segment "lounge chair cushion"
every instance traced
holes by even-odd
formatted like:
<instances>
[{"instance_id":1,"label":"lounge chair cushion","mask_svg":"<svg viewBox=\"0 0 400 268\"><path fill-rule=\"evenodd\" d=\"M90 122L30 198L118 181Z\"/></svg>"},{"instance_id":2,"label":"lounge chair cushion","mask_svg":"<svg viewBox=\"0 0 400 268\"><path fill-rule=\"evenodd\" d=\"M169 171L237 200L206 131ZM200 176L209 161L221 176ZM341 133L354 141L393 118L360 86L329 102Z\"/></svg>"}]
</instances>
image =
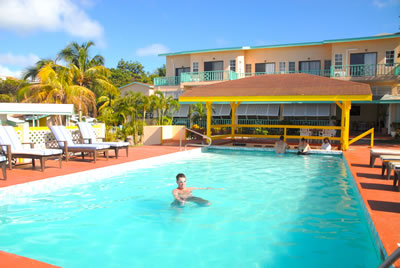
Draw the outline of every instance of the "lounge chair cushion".
<instances>
[{"instance_id":1,"label":"lounge chair cushion","mask_svg":"<svg viewBox=\"0 0 400 268\"><path fill-rule=\"evenodd\" d=\"M399 154L400 156L400 150L386 149L370 149L371 154Z\"/></svg>"},{"instance_id":2,"label":"lounge chair cushion","mask_svg":"<svg viewBox=\"0 0 400 268\"><path fill-rule=\"evenodd\" d=\"M104 142L100 143L96 143L96 145L99 144L103 145L107 145L111 147L122 147L129 146L129 142Z\"/></svg>"},{"instance_id":3,"label":"lounge chair cushion","mask_svg":"<svg viewBox=\"0 0 400 268\"><path fill-rule=\"evenodd\" d=\"M24 150L24 148L18 137L18 136L15 130L12 126L0 126L0 144L4 144L11 145L11 151L13 152L17 150ZM7 146L3 146L3 150L7 150Z\"/></svg>"},{"instance_id":4,"label":"lounge chair cushion","mask_svg":"<svg viewBox=\"0 0 400 268\"><path fill-rule=\"evenodd\" d=\"M0 156L0 162L5 162L7 160L5 156L1 155Z\"/></svg>"},{"instance_id":5,"label":"lounge chair cushion","mask_svg":"<svg viewBox=\"0 0 400 268\"><path fill-rule=\"evenodd\" d=\"M107 149L111 146L107 145L97 144L75 144L72 139L72 137L70 133L65 127L66 126L50 126L51 130L57 141L60 147L60 148L64 148L64 142L61 141L67 141L68 143L68 148L79 149L87 149L89 150L94 149L99 150L103 149Z\"/></svg>"},{"instance_id":6,"label":"lounge chair cushion","mask_svg":"<svg viewBox=\"0 0 400 268\"><path fill-rule=\"evenodd\" d=\"M393 160L400 160L400 155L381 155L380 158L382 161Z\"/></svg>"},{"instance_id":7,"label":"lounge chair cushion","mask_svg":"<svg viewBox=\"0 0 400 268\"><path fill-rule=\"evenodd\" d=\"M60 154L62 154L62 150L58 149L25 149L23 150L16 150L11 152L14 154L22 154L31 155L46 156Z\"/></svg>"},{"instance_id":8,"label":"lounge chair cushion","mask_svg":"<svg viewBox=\"0 0 400 268\"><path fill-rule=\"evenodd\" d=\"M100 143L96 142L97 138L94 130L91 124L83 122L81 122L77 123L78 126L83 139L84 139L86 140L84 141L89 143L88 139L91 139L92 143L95 144L109 145L111 147L122 147L129 146L129 142L102 142Z\"/></svg>"},{"instance_id":9,"label":"lounge chair cushion","mask_svg":"<svg viewBox=\"0 0 400 268\"><path fill-rule=\"evenodd\" d=\"M103 149L107 149L111 147L109 145L97 144L75 144L69 145L68 143L68 148L81 149L90 149L88 150L94 149L99 150Z\"/></svg>"},{"instance_id":10,"label":"lounge chair cushion","mask_svg":"<svg viewBox=\"0 0 400 268\"><path fill-rule=\"evenodd\" d=\"M50 128L58 143L60 147L60 148L64 148L64 142L61 141L67 141L69 146L74 144L72 137L70 133L65 127L66 126L50 126Z\"/></svg>"}]
</instances>

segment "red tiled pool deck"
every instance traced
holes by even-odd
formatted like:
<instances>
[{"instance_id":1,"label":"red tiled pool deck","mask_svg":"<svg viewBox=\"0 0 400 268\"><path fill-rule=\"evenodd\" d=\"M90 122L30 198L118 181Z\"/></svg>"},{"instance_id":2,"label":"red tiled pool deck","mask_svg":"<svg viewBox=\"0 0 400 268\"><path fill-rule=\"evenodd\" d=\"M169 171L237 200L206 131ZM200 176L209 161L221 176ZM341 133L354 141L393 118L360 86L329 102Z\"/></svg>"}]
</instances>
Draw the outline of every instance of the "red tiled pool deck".
<instances>
[{"instance_id":1,"label":"red tiled pool deck","mask_svg":"<svg viewBox=\"0 0 400 268\"><path fill-rule=\"evenodd\" d=\"M393 180L385 180L381 175L381 166L378 158L374 168L369 168L369 147L364 145L362 146L353 146L347 151L344 154L359 190L384 247L389 255L398 248L397 243L400 243L400 193L397 188L393 188ZM130 148L128 158L123 151L119 159L111 158L107 161L103 157L99 157L96 164L88 159L83 160L74 160L67 162L63 161L63 166L60 170L56 161L48 161L46 165L46 171L41 173L39 169L33 171L30 165L20 166L12 170L7 170L8 179L5 181L0 179L0 188L4 187L73 173L137 160L178 152L179 146L142 146L140 147ZM55 267L55 266L12 254L0 251L0 267ZM400 149L400 146L387 145L393 148ZM397 261L395 267L400 267L400 261ZM378 146L384 148L388 146Z\"/></svg>"}]
</instances>

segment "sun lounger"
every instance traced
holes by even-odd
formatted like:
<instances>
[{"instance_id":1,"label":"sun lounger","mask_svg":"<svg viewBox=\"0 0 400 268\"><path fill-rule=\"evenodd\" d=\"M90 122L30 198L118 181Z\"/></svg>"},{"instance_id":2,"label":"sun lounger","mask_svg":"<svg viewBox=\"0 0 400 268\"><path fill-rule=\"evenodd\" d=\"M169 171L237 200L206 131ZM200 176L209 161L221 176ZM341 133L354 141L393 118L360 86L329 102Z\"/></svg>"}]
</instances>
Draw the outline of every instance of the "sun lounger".
<instances>
[{"instance_id":1,"label":"sun lounger","mask_svg":"<svg viewBox=\"0 0 400 268\"><path fill-rule=\"evenodd\" d=\"M386 149L370 149L370 167L374 167L374 165L376 158L380 157L380 155L400 155L400 150Z\"/></svg>"},{"instance_id":2,"label":"sun lounger","mask_svg":"<svg viewBox=\"0 0 400 268\"><path fill-rule=\"evenodd\" d=\"M71 133L63 126L51 126L50 128L59 146L63 151L68 162L69 158L69 152L81 152L83 160L85 152L93 154L94 162L96 164L96 152L104 152L107 160L108 160L108 150L111 148L107 145L93 144L86 144L82 143L78 144L74 143Z\"/></svg>"},{"instance_id":3,"label":"sun lounger","mask_svg":"<svg viewBox=\"0 0 400 268\"><path fill-rule=\"evenodd\" d=\"M35 169L35 159L39 159L41 164L41 171L44 171L45 167L45 161L48 159L54 159L58 157L60 169L62 164L62 150L56 149L34 149L34 144L30 142L28 143L21 143L16 132L13 127L9 126L0 126L0 145L5 153L9 164L9 168L12 169L12 158L25 158L32 159L32 168ZM23 147L23 144L31 144L29 149Z\"/></svg>"},{"instance_id":4,"label":"sun lounger","mask_svg":"<svg viewBox=\"0 0 400 268\"><path fill-rule=\"evenodd\" d=\"M400 169L400 160L395 160L397 161L389 161L387 164L387 178L389 181L392 172L393 170Z\"/></svg>"},{"instance_id":5,"label":"sun lounger","mask_svg":"<svg viewBox=\"0 0 400 268\"><path fill-rule=\"evenodd\" d=\"M384 176L385 170L387 167L389 161L393 161L400 160L400 155L380 155L380 157L382 164L382 176Z\"/></svg>"},{"instance_id":6,"label":"sun lounger","mask_svg":"<svg viewBox=\"0 0 400 268\"><path fill-rule=\"evenodd\" d=\"M7 160L5 156L0 154L0 167L1 165L3 175L3 179L7 180L5 179L7 179L6 172L6 162Z\"/></svg>"},{"instance_id":7,"label":"sun lounger","mask_svg":"<svg viewBox=\"0 0 400 268\"><path fill-rule=\"evenodd\" d=\"M97 138L94 130L91 124L82 122L81 121L78 125L81 135L84 141L84 143L95 144L106 145L110 146L110 148L114 150L116 158L118 158L118 151L125 148L126 152L126 156L128 157L129 142L104 142L104 139L105 138L101 138L103 142L97 142Z\"/></svg>"},{"instance_id":8,"label":"sun lounger","mask_svg":"<svg viewBox=\"0 0 400 268\"><path fill-rule=\"evenodd\" d=\"M400 189L400 169L395 169L394 172L394 181L393 185L395 188L397 181L399 182L398 185L399 191Z\"/></svg>"}]
</instances>

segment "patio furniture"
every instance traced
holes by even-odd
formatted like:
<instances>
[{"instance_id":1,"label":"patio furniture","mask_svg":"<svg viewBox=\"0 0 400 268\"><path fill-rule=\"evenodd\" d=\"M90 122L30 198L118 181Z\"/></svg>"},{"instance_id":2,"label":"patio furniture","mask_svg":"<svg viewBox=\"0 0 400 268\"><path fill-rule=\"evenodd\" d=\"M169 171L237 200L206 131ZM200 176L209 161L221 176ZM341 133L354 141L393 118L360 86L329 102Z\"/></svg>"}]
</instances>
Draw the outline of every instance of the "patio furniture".
<instances>
[{"instance_id":1,"label":"patio furniture","mask_svg":"<svg viewBox=\"0 0 400 268\"><path fill-rule=\"evenodd\" d=\"M0 126L0 145L5 154L8 161L9 168L12 169L12 158L25 158L32 159L32 169L36 168L35 167L35 159L39 159L41 164L41 171L44 171L45 167L45 161L48 159L57 159L58 157L60 169L62 165L62 150L56 149L34 149L34 144L31 142L21 143L16 132L12 126ZM23 147L23 144L31 144L29 149Z\"/></svg>"},{"instance_id":2,"label":"patio furniture","mask_svg":"<svg viewBox=\"0 0 400 268\"><path fill-rule=\"evenodd\" d=\"M400 169L395 169L394 174L394 181L393 186L395 187L398 180L399 184L398 182L398 188L400 191Z\"/></svg>"},{"instance_id":3,"label":"patio furniture","mask_svg":"<svg viewBox=\"0 0 400 268\"><path fill-rule=\"evenodd\" d=\"M398 161L389 161L387 165L387 178L389 181L392 171L393 170L400 169L400 160L396 160Z\"/></svg>"},{"instance_id":4,"label":"patio furniture","mask_svg":"<svg viewBox=\"0 0 400 268\"><path fill-rule=\"evenodd\" d=\"M67 162L69 159L69 152L81 152L82 157L84 160L84 153L86 152L92 154L94 159L94 163L96 163L96 152L104 152L104 153L108 161L108 151L111 147L107 145L95 144L88 144L82 143L78 144L74 143L71 133L63 126L49 126L59 146L63 151Z\"/></svg>"},{"instance_id":5,"label":"patio furniture","mask_svg":"<svg viewBox=\"0 0 400 268\"><path fill-rule=\"evenodd\" d=\"M118 160L118 153L120 149L124 149L124 147L126 151L126 155L128 158L129 146L129 142L104 142L104 138L99 138L103 140L103 142L97 142L97 138L94 130L91 124L82 122L77 123L82 137L84 141L84 143L104 145L108 145L108 146L115 151L115 155Z\"/></svg>"},{"instance_id":6,"label":"patio furniture","mask_svg":"<svg viewBox=\"0 0 400 268\"><path fill-rule=\"evenodd\" d=\"M2 169L3 177L4 181L5 180L7 179L6 172L6 166L7 158L3 155L0 154L0 165Z\"/></svg>"},{"instance_id":7,"label":"patio furniture","mask_svg":"<svg viewBox=\"0 0 400 268\"><path fill-rule=\"evenodd\" d=\"M374 165L376 158L380 157L380 155L400 155L400 150L386 149L370 149L370 167L374 167Z\"/></svg>"},{"instance_id":8,"label":"patio furniture","mask_svg":"<svg viewBox=\"0 0 400 268\"><path fill-rule=\"evenodd\" d=\"M380 157L382 164L382 176L384 176L385 170L387 168L389 161L396 161L396 160L400 161L400 155L380 155Z\"/></svg>"}]
</instances>

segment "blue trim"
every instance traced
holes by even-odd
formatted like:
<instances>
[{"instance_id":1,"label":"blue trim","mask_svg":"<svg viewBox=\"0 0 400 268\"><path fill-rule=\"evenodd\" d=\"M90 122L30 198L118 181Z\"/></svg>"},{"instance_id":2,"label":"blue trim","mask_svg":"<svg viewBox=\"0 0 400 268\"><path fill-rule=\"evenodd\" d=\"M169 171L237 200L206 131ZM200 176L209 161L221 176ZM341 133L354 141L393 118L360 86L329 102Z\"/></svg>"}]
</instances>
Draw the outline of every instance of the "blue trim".
<instances>
[{"instance_id":1,"label":"blue trim","mask_svg":"<svg viewBox=\"0 0 400 268\"><path fill-rule=\"evenodd\" d=\"M157 56L169 56L180 55L200 53L217 52L224 51L241 50L241 51L254 49L271 48L287 47L302 46L322 45L327 44L345 42L363 41L374 40L393 38L400 37L400 34L389 34L387 35L375 36L361 37L351 38L337 39L325 40L317 42L305 42L301 43L283 44L272 45L262 46L258 46L236 47L227 48L207 49L197 50L185 51L173 53L166 53L160 54Z\"/></svg>"}]
</instances>

